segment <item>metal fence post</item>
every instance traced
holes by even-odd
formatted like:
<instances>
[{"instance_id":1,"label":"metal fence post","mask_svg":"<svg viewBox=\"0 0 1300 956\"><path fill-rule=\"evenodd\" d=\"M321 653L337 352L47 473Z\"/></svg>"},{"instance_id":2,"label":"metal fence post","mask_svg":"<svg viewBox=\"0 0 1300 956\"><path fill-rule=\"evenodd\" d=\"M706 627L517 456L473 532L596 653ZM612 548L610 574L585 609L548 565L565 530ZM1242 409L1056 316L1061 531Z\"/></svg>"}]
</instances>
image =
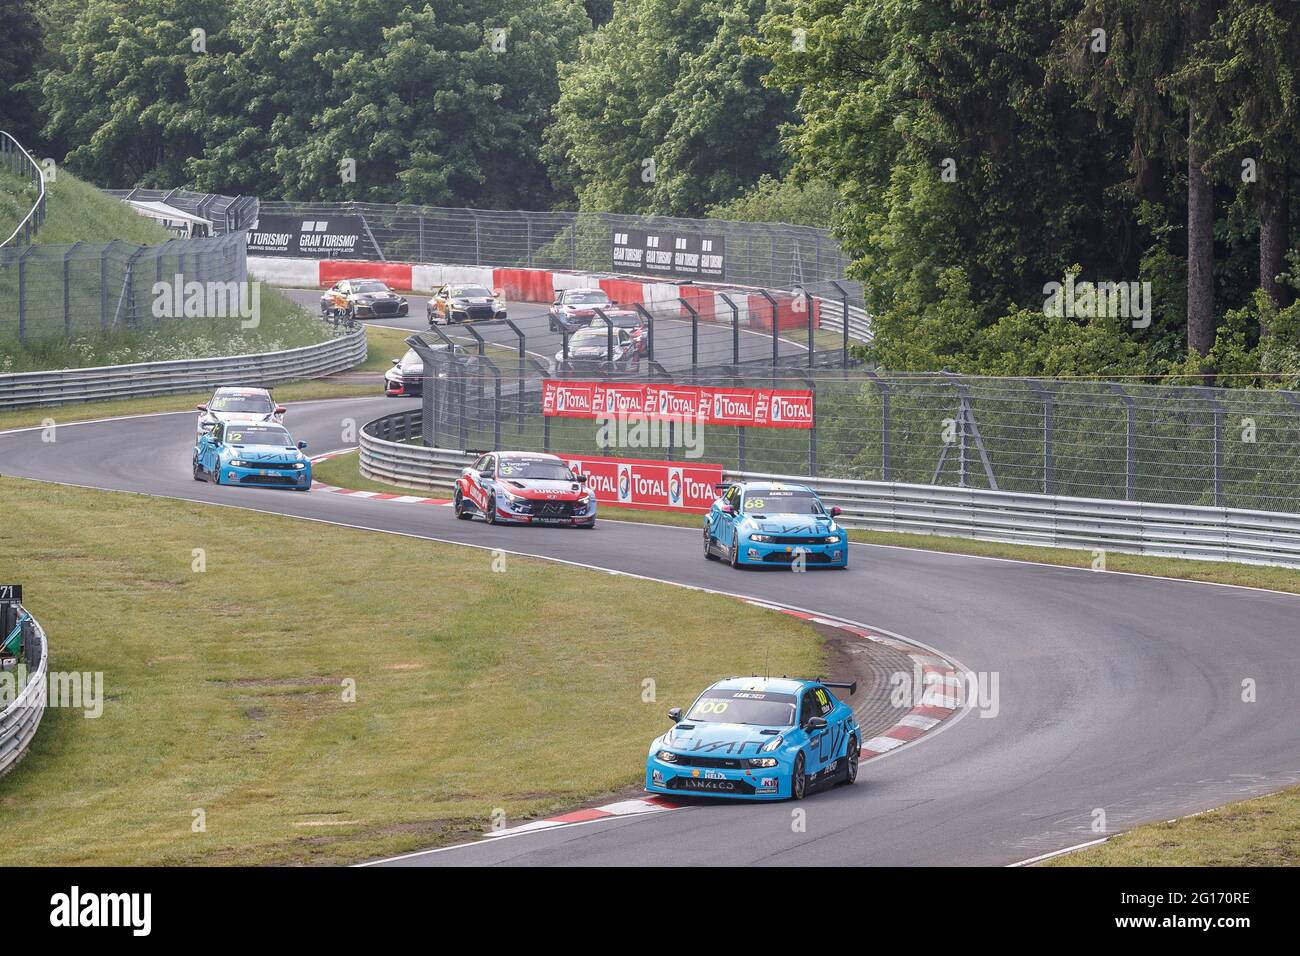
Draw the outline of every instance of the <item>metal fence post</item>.
<instances>
[{"instance_id":1,"label":"metal fence post","mask_svg":"<svg viewBox=\"0 0 1300 956\"><path fill-rule=\"evenodd\" d=\"M831 280L830 285L840 292L842 313L842 366L847 368L848 362L849 338L849 318L848 293L838 281Z\"/></svg>"},{"instance_id":2,"label":"metal fence post","mask_svg":"<svg viewBox=\"0 0 1300 956\"><path fill-rule=\"evenodd\" d=\"M645 320L647 328L647 360L651 362L655 361L655 355L654 316L650 311L646 309L642 303L634 303L634 308Z\"/></svg>"},{"instance_id":3,"label":"metal fence post","mask_svg":"<svg viewBox=\"0 0 1300 956\"><path fill-rule=\"evenodd\" d=\"M1042 405L1043 439L1043 477L1042 484L1043 494L1050 496L1053 492L1053 482L1052 478L1053 464L1054 393L1043 383L1031 379L1026 382L1038 396Z\"/></svg>"},{"instance_id":4,"label":"metal fence post","mask_svg":"<svg viewBox=\"0 0 1300 956\"><path fill-rule=\"evenodd\" d=\"M64 325L64 335L65 339L71 338L70 282L70 259L82 244L80 241L71 245L64 253L62 265L62 305Z\"/></svg>"},{"instance_id":5,"label":"metal fence post","mask_svg":"<svg viewBox=\"0 0 1300 956\"><path fill-rule=\"evenodd\" d=\"M690 304L686 298L679 297L678 301L689 313L691 317L691 365L693 371L698 365L698 311Z\"/></svg>"},{"instance_id":6,"label":"metal fence post","mask_svg":"<svg viewBox=\"0 0 1300 956\"><path fill-rule=\"evenodd\" d=\"M887 482L892 481L891 417L891 395L890 386L873 371L869 369L864 369L867 376L879 387L882 401L881 452L881 480Z\"/></svg>"},{"instance_id":7,"label":"metal fence post","mask_svg":"<svg viewBox=\"0 0 1300 956\"><path fill-rule=\"evenodd\" d=\"M108 252L114 243L110 242L100 249L100 273L99 277L100 289L100 325L101 331L107 330L108 324L107 304L108 300L107 269Z\"/></svg>"},{"instance_id":8,"label":"metal fence post","mask_svg":"<svg viewBox=\"0 0 1300 956\"><path fill-rule=\"evenodd\" d=\"M1110 389L1122 399L1126 408L1126 449L1125 500L1133 500L1135 480L1135 407L1133 398L1117 383L1109 383Z\"/></svg>"},{"instance_id":9,"label":"metal fence post","mask_svg":"<svg viewBox=\"0 0 1300 956\"><path fill-rule=\"evenodd\" d=\"M772 327L772 365L776 366L779 362L779 329L778 304L775 298L765 289L760 289L759 294L764 297L770 306Z\"/></svg>"},{"instance_id":10,"label":"metal fence post","mask_svg":"<svg viewBox=\"0 0 1300 956\"><path fill-rule=\"evenodd\" d=\"M1196 386L1195 391L1206 399L1212 410L1213 442L1212 446L1213 468L1213 488L1215 507L1224 507L1223 476L1224 454L1223 434L1225 410L1215 396L1213 390L1202 386Z\"/></svg>"},{"instance_id":11,"label":"metal fence post","mask_svg":"<svg viewBox=\"0 0 1300 956\"><path fill-rule=\"evenodd\" d=\"M739 353L739 312L738 307L728 294L724 293L718 293L719 297L728 305L732 312L732 365L738 366L740 362Z\"/></svg>"}]
</instances>

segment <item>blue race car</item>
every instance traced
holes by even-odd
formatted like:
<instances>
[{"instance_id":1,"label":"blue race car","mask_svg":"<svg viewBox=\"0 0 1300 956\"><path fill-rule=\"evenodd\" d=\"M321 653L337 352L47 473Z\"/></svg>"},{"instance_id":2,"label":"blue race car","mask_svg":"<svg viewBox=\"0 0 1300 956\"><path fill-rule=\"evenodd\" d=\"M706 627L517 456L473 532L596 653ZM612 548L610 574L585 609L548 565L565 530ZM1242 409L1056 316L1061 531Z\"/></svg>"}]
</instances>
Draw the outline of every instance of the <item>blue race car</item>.
<instances>
[{"instance_id":1,"label":"blue race car","mask_svg":"<svg viewBox=\"0 0 1300 956\"><path fill-rule=\"evenodd\" d=\"M793 565L802 558L802 567L848 568L848 533L833 520L842 512L838 507L826 508L817 495L806 486L771 482L717 485L720 495L705 518L703 527L704 555L709 561L725 557L733 567L746 566Z\"/></svg>"},{"instance_id":2,"label":"blue race car","mask_svg":"<svg viewBox=\"0 0 1300 956\"><path fill-rule=\"evenodd\" d=\"M213 481L219 484L285 487L301 491L309 491L312 481L311 461L303 454L307 442L294 443L287 430L281 424L270 422L248 423L228 423L219 421L197 441L193 459L193 476L196 481Z\"/></svg>"},{"instance_id":3,"label":"blue race car","mask_svg":"<svg viewBox=\"0 0 1300 956\"><path fill-rule=\"evenodd\" d=\"M857 684L782 678L733 677L717 682L700 695L684 718L679 707L667 712L675 727L652 742L647 758L645 788L648 792L765 800L802 799L811 790L838 782L852 784L857 776L862 732L850 707L832 694L829 688L844 688L852 696Z\"/></svg>"}]
</instances>

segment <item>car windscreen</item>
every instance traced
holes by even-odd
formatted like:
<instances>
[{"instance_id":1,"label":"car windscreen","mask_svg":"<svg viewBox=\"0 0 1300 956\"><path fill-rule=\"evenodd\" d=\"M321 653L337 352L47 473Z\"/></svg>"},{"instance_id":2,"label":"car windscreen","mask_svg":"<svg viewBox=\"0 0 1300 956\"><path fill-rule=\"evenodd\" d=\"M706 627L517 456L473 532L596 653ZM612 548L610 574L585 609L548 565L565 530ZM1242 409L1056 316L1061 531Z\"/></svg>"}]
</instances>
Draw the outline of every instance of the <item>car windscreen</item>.
<instances>
[{"instance_id":1,"label":"car windscreen","mask_svg":"<svg viewBox=\"0 0 1300 956\"><path fill-rule=\"evenodd\" d=\"M614 326L621 328L633 329L640 326L641 322L640 316L635 313L620 313L608 314L606 315Z\"/></svg>"},{"instance_id":2,"label":"car windscreen","mask_svg":"<svg viewBox=\"0 0 1300 956\"><path fill-rule=\"evenodd\" d=\"M580 330L571 337L570 342L571 347L576 346L588 347L593 346L607 347L610 331L602 322L599 328L592 326ZM616 328L613 333L613 339L616 346L625 342L626 332Z\"/></svg>"},{"instance_id":3,"label":"car windscreen","mask_svg":"<svg viewBox=\"0 0 1300 956\"><path fill-rule=\"evenodd\" d=\"M608 296L602 292L571 292L564 295L563 303L569 305L592 305L597 306L608 305L610 301Z\"/></svg>"},{"instance_id":4,"label":"car windscreen","mask_svg":"<svg viewBox=\"0 0 1300 956\"><path fill-rule=\"evenodd\" d=\"M285 428L257 425L229 426L226 431L225 440L231 444L254 445L278 445L289 446L293 444L288 432Z\"/></svg>"},{"instance_id":5,"label":"car windscreen","mask_svg":"<svg viewBox=\"0 0 1300 956\"><path fill-rule=\"evenodd\" d=\"M571 471L564 462L539 459L527 459L505 458L500 460L497 473L499 477L514 480L553 480L566 481L572 479Z\"/></svg>"},{"instance_id":6,"label":"car windscreen","mask_svg":"<svg viewBox=\"0 0 1300 956\"><path fill-rule=\"evenodd\" d=\"M450 295L455 298L492 298L492 293L485 288L474 286L466 286L464 287L455 287L450 290Z\"/></svg>"},{"instance_id":7,"label":"car windscreen","mask_svg":"<svg viewBox=\"0 0 1300 956\"><path fill-rule=\"evenodd\" d=\"M386 285L378 280L373 281L366 281L353 283L353 291L359 293L381 293L389 291Z\"/></svg>"},{"instance_id":8,"label":"car windscreen","mask_svg":"<svg viewBox=\"0 0 1300 956\"><path fill-rule=\"evenodd\" d=\"M269 399L264 396L223 395L214 397L208 404L210 410L218 412L249 413L270 413L274 411L275 406Z\"/></svg>"},{"instance_id":9,"label":"car windscreen","mask_svg":"<svg viewBox=\"0 0 1300 956\"><path fill-rule=\"evenodd\" d=\"M706 691L696 702L685 719L700 723L728 723L770 726L793 726L797 701L793 695L767 692L717 689Z\"/></svg>"},{"instance_id":10,"label":"car windscreen","mask_svg":"<svg viewBox=\"0 0 1300 956\"><path fill-rule=\"evenodd\" d=\"M756 491L745 493L742 510L748 513L775 514L821 515L826 514L819 500L812 493L795 491Z\"/></svg>"}]
</instances>

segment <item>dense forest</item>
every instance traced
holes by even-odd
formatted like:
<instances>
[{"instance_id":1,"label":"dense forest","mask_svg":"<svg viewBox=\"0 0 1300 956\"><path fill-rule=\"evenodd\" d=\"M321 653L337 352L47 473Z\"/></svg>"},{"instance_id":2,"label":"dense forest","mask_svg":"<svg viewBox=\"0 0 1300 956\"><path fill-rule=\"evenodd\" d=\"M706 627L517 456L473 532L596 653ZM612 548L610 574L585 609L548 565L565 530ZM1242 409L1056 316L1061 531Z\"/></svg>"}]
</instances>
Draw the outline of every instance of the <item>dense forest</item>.
<instances>
[{"instance_id":1,"label":"dense forest","mask_svg":"<svg viewBox=\"0 0 1300 956\"><path fill-rule=\"evenodd\" d=\"M1287 0L506 0L5 0L0 9L0 127L102 186L174 186L288 199L362 200L505 208L561 208L790 221L830 226L853 259L878 331L870 356L888 368L1033 375L1192 376L1196 381L1295 386L1300 380L1300 311L1292 194L1300 100L1300 4Z\"/></svg>"}]
</instances>

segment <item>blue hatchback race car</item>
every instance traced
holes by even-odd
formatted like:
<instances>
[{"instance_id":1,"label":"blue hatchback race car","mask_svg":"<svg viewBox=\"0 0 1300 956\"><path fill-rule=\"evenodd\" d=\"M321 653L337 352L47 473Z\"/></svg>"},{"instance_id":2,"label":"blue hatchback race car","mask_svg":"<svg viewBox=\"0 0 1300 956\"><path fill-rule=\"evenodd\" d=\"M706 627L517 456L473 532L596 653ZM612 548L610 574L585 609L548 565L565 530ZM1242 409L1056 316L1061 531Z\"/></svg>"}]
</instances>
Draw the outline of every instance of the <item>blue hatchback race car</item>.
<instances>
[{"instance_id":1,"label":"blue hatchback race car","mask_svg":"<svg viewBox=\"0 0 1300 956\"><path fill-rule=\"evenodd\" d=\"M674 723L672 730L652 742L647 758L645 789L654 793L766 800L801 799L817 787L856 781L862 733L851 708L832 693L830 688L842 688L853 694L857 685L785 678L734 677L717 682L700 695L684 717L678 707L667 714Z\"/></svg>"},{"instance_id":2,"label":"blue hatchback race car","mask_svg":"<svg viewBox=\"0 0 1300 956\"><path fill-rule=\"evenodd\" d=\"M718 485L720 495L704 518L703 535L704 556L711 561L724 556L732 566L776 566L846 568L848 564L848 533L833 520L841 513L838 507L827 509L816 494L806 486L771 482Z\"/></svg>"},{"instance_id":3,"label":"blue hatchback race car","mask_svg":"<svg viewBox=\"0 0 1300 956\"><path fill-rule=\"evenodd\" d=\"M218 484L286 487L301 491L309 491L312 481L311 461L304 453L306 442L295 443L284 426L274 422L251 423L233 423L217 422L212 429L201 437L195 447L193 461L193 476L196 481L212 481Z\"/></svg>"}]
</instances>

